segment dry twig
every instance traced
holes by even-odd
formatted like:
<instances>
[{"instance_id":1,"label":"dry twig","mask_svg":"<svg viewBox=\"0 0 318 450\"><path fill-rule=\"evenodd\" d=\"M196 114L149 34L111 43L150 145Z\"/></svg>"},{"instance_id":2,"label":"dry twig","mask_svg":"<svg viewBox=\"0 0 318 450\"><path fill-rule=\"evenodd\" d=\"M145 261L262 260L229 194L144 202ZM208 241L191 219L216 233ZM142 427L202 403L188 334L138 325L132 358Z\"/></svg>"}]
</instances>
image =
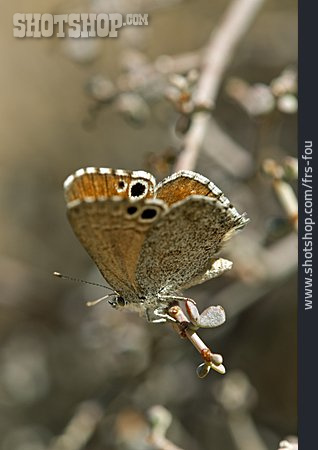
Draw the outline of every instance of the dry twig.
<instances>
[{"instance_id":1,"label":"dry twig","mask_svg":"<svg viewBox=\"0 0 318 450\"><path fill-rule=\"evenodd\" d=\"M282 206L286 212L287 216L289 220L293 226L295 231L298 231L298 200L291 186L284 178L285 172L285 168L272 159L268 159L263 162L263 169L266 174L272 178L272 182L273 188ZM288 163L293 158L289 158L286 163Z\"/></svg>"},{"instance_id":2,"label":"dry twig","mask_svg":"<svg viewBox=\"0 0 318 450\"><path fill-rule=\"evenodd\" d=\"M92 436L103 416L102 408L95 402L91 401L87 401L82 403L64 430L63 433L54 440L49 448L51 450L78 450L82 449Z\"/></svg>"},{"instance_id":3,"label":"dry twig","mask_svg":"<svg viewBox=\"0 0 318 450\"><path fill-rule=\"evenodd\" d=\"M175 170L194 170L198 154L201 148L210 116L211 109L213 109L223 75L230 61L234 51L238 43L245 33L259 10L263 4L264 0L233 0L217 30L212 32L202 62L202 70L194 97L196 109L201 111L194 114L191 126L184 138L184 148L176 163Z\"/></svg>"},{"instance_id":4,"label":"dry twig","mask_svg":"<svg viewBox=\"0 0 318 450\"><path fill-rule=\"evenodd\" d=\"M152 426L150 435L148 439L154 448L158 450L183 450L174 444L166 438L166 433L172 421L172 417L170 412L167 409L160 405L156 405L149 409L148 413L150 421Z\"/></svg>"},{"instance_id":5,"label":"dry twig","mask_svg":"<svg viewBox=\"0 0 318 450\"><path fill-rule=\"evenodd\" d=\"M221 355L213 353L206 345L197 334L189 325L191 324L189 320L180 307L176 305L169 308L169 315L174 318L178 322L174 326L180 335L188 338L200 354L204 362L204 364L207 368L206 372L199 371L198 374L202 373L201 377L204 377L209 371L209 367L221 374L224 374L226 370L222 363L223 363L223 359Z\"/></svg>"}]
</instances>

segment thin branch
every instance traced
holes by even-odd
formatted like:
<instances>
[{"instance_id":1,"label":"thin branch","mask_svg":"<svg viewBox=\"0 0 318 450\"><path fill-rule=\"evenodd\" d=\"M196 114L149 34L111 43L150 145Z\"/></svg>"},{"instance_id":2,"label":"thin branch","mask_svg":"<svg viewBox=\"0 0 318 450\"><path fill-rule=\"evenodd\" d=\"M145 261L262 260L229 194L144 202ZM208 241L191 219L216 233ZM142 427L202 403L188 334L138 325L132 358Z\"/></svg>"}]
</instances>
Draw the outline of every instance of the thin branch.
<instances>
[{"instance_id":1,"label":"thin branch","mask_svg":"<svg viewBox=\"0 0 318 450\"><path fill-rule=\"evenodd\" d=\"M49 447L49 450L79 450L83 448L92 436L103 417L103 411L98 403L92 401L88 401L80 404L77 410L65 428L61 435L55 438Z\"/></svg>"},{"instance_id":2,"label":"thin branch","mask_svg":"<svg viewBox=\"0 0 318 450\"><path fill-rule=\"evenodd\" d=\"M182 337L187 337L188 339L194 346L200 354L205 364L209 366L214 370L223 375L226 371L223 365L223 359L221 355L212 352L201 339L194 330L190 328L191 323L187 317L184 313L180 306L176 305L169 308L169 315L174 318L177 322L174 327Z\"/></svg>"},{"instance_id":3,"label":"thin branch","mask_svg":"<svg viewBox=\"0 0 318 450\"><path fill-rule=\"evenodd\" d=\"M250 412L243 412L230 414L228 418L228 424L231 434L236 446L237 450L267 450L268 448L263 441L256 427Z\"/></svg>"},{"instance_id":4,"label":"thin branch","mask_svg":"<svg viewBox=\"0 0 318 450\"><path fill-rule=\"evenodd\" d=\"M254 167L254 163L250 153L229 136L220 126L213 117L210 117L209 125L206 131L202 148L202 153L204 154L221 168L224 172L237 179L244 178L253 173ZM223 152L219 152L221 148Z\"/></svg>"},{"instance_id":5,"label":"thin branch","mask_svg":"<svg viewBox=\"0 0 318 450\"><path fill-rule=\"evenodd\" d=\"M166 434L169 427L172 421L172 415L167 409L160 405L157 405L150 408L148 412L149 418L152 426L150 435L148 439L150 444L157 450L183 450L174 444L166 438Z\"/></svg>"},{"instance_id":6,"label":"thin branch","mask_svg":"<svg viewBox=\"0 0 318 450\"><path fill-rule=\"evenodd\" d=\"M298 230L298 200L295 193L290 185L284 178L284 176L287 168L282 165L278 164L275 160L270 159L266 159L263 163L263 171L272 178L272 182L273 188L281 204L287 215L288 219L297 233ZM286 163L292 164L292 158L288 158Z\"/></svg>"},{"instance_id":7,"label":"thin branch","mask_svg":"<svg viewBox=\"0 0 318 450\"><path fill-rule=\"evenodd\" d=\"M293 226L295 231L298 231L298 201L296 196L291 186L286 181L280 180L273 180L273 187L280 202L287 214L289 220Z\"/></svg>"},{"instance_id":8,"label":"thin branch","mask_svg":"<svg viewBox=\"0 0 318 450\"><path fill-rule=\"evenodd\" d=\"M177 161L175 168L176 171L185 169L192 170L195 168L197 158L201 148L210 116L210 110L214 108L215 102L223 75L240 40L244 35L263 4L265 0L233 0L225 14L224 18L218 28L211 34L202 63L202 70L194 97L194 101L198 109L205 109L205 111L195 113L189 130L186 134L184 140L184 148Z\"/></svg>"}]
</instances>

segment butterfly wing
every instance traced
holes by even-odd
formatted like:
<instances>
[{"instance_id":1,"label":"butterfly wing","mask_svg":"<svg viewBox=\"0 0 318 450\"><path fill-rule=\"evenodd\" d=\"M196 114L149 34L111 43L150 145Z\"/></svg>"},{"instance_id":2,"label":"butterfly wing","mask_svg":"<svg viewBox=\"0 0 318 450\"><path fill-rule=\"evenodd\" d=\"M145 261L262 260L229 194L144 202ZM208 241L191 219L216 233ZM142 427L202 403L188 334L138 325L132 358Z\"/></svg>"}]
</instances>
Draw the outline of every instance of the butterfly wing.
<instances>
[{"instance_id":1,"label":"butterfly wing","mask_svg":"<svg viewBox=\"0 0 318 450\"><path fill-rule=\"evenodd\" d=\"M233 231L235 231L244 226L250 220L245 217L245 214L241 215L238 213L229 200L217 186L207 178L197 173L190 171L184 170L173 174L165 179L155 187L155 194L156 198L161 199L170 206L175 203L185 199L193 195L198 195L218 200L220 206L228 210L232 216L237 222ZM227 234L228 239L232 234Z\"/></svg>"},{"instance_id":2,"label":"butterfly wing","mask_svg":"<svg viewBox=\"0 0 318 450\"><path fill-rule=\"evenodd\" d=\"M213 258L210 262L210 266L207 271L199 274L193 278L187 281L187 283L179 287L181 291L185 290L193 286L204 283L204 282L212 279L218 277L232 268L233 264L232 262L223 258Z\"/></svg>"},{"instance_id":3,"label":"butterfly wing","mask_svg":"<svg viewBox=\"0 0 318 450\"><path fill-rule=\"evenodd\" d=\"M205 177L197 173L190 171L184 170L176 173L166 178L157 185L155 192L156 198L163 199L169 206L192 195L199 195L219 199L221 202L226 201L226 203L230 204L220 189L215 184Z\"/></svg>"},{"instance_id":4,"label":"butterfly wing","mask_svg":"<svg viewBox=\"0 0 318 450\"><path fill-rule=\"evenodd\" d=\"M156 198L164 200L170 206L193 195L198 195L218 200L220 208L228 210L230 215L235 223L232 230L228 231L223 241L230 238L233 232L245 226L248 220L244 215L240 215L220 189L212 182L207 178L197 173L190 171L184 170L173 174L165 179L156 186L155 192ZM195 278L191 279L186 285L181 287L181 289L186 289L191 286L202 283L207 280L218 276L231 268L232 263L221 258L216 259L212 259L208 268L205 272L201 273Z\"/></svg>"},{"instance_id":5,"label":"butterfly wing","mask_svg":"<svg viewBox=\"0 0 318 450\"><path fill-rule=\"evenodd\" d=\"M151 198L154 196L155 180L153 176L147 172L141 171L128 171L119 169L99 168L89 167L84 169L80 169L68 177L64 183L64 188L65 198L68 205L73 201L82 200L89 197L93 199L102 198L109 198L115 196L122 198L128 198L135 200L145 198Z\"/></svg>"},{"instance_id":6,"label":"butterfly wing","mask_svg":"<svg viewBox=\"0 0 318 450\"><path fill-rule=\"evenodd\" d=\"M193 195L171 205L170 209L148 230L147 237L142 246L141 253L138 264L136 278L139 285L145 290L165 294L176 292L184 286L193 285L192 280L199 278L211 268L211 260L218 251L224 242L235 230L243 227L247 221L245 217L240 215L232 206L229 201L222 201L211 196Z\"/></svg>"},{"instance_id":7,"label":"butterfly wing","mask_svg":"<svg viewBox=\"0 0 318 450\"><path fill-rule=\"evenodd\" d=\"M122 295L128 292L137 292L135 276L136 267L142 244L149 229L165 210L166 206L163 201L146 197L153 193L154 185L151 175L144 172L135 172L113 171L109 169L95 169L89 168L78 171L67 179L65 183L65 194L68 210L68 217L74 232L109 284ZM136 185L140 193L145 186L143 194L145 198L132 197ZM124 190L121 181L126 183Z\"/></svg>"}]
</instances>

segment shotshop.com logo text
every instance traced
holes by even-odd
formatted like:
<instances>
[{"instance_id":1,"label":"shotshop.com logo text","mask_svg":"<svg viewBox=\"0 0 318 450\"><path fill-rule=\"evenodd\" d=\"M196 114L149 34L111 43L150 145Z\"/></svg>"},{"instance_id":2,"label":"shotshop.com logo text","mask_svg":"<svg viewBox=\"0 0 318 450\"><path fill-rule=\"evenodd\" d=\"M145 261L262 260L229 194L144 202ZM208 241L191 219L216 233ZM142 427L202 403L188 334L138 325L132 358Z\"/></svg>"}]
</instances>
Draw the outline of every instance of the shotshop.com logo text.
<instances>
[{"instance_id":1,"label":"shotshop.com logo text","mask_svg":"<svg viewBox=\"0 0 318 450\"><path fill-rule=\"evenodd\" d=\"M148 25L148 14L141 14L135 13L123 15L119 13L109 13L111 14L101 13L97 14L93 13L77 13L53 15L51 14L39 14L15 13L13 16L13 36L19 38L31 37L33 38L50 37L55 36L61 38L67 37L74 38L97 37L108 37L113 38L118 36L118 29L127 26L143 26Z\"/></svg>"}]
</instances>

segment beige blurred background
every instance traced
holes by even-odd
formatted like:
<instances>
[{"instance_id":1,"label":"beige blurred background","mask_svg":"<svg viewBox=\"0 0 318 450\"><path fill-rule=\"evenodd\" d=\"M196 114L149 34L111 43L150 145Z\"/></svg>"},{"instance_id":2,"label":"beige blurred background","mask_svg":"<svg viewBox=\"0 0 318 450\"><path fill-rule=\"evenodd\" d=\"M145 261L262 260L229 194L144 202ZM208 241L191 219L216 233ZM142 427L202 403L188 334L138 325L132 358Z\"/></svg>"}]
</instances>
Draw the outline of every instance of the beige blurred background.
<instances>
[{"instance_id":1,"label":"beige blurred background","mask_svg":"<svg viewBox=\"0 0 318 450\"><path fill-rule=\"evenodd\" d=\"M192 289L191 294L201 305L222 304L228 314L228 322L219 329L203 331L202 336L210 347L223 354L229 375L210 374L204 381L196 377L195 368L201 361L189 342L182 341L168 326L150 325L132 314L115 312L105 303L91 309L85 308L85 301L103 295L102 290L55 279L50 274L55 270L100 283L101 278L74 235L66 219L62 185L65 178L76 169L87 166L153 170L159 178L169 173L170 164L152 167L154 155L177 154L182 142L173 131L178 115L162 93L152 97L149 85L140 95L142 120L132 124L120 113L118 104L99 104L98 115L89 115L96 105L87 88L97 74L116 83L136 54L153 63L162 55L178 55L189 52L199 53L230 2L220 0L150 1L59 2L53 1L12 0L1 5L0 24L1 69L0 74L0 197L1 201L0 266L0 450L89 449L152 449L146 438L148 433L147 410L157 403L172 413L172 425L168 432L169 440L187 450L220 450L251 449L253 435L262 449L277 449L279 440L296 433L296 242L294 232L285 224L286 215L273 192L270 181L258 170L264 158L282 159L286 155L295 156L297 147L296 115L276 110L256 117L250 114L229 96L226 87L231 77L267 85L287 67L294 67L297 62L297 3L293 0L267 1L239 45L224 77L214 115L216 128L211 125L196 169L217 183L241 211L247 211L251 223L222 253L234 261L233 273ZM64 39L18 39L13 37L12 17L15 12L48 13L86 12L101 6L112 12L149 12L150 26L120 30L118 39L99 40L89 44L71 43ZM66 427L73 419L77 437L87 424L87 442L57 442L53 439L67 433ZM232 404L245 387L247 395L234 413L224 399L228 388ZM242 154L239 168L220 162L223 149L226 155ZM244 447L239 447L236 425L242 421ZM252 169L244 173L244 160L253 165ZM83 422L77 422L81 409Z\"/></svg>"}]
</instances>

